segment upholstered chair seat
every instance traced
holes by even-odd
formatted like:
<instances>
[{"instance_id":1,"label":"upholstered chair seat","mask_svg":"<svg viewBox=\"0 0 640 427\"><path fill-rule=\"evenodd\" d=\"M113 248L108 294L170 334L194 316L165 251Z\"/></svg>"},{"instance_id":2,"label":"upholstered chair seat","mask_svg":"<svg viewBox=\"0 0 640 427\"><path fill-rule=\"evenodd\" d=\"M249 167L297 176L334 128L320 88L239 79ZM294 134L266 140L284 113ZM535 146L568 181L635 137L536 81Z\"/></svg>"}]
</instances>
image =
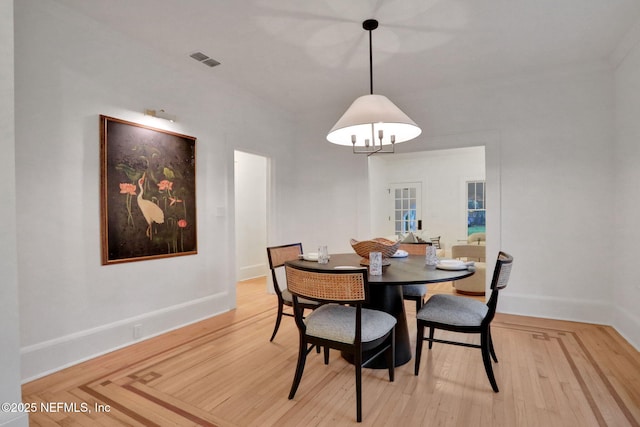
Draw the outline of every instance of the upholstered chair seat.
<instances>
[{"instance_id":1,"label":"upholstered chair seat","mask_svg":"<svg viewBox=\"0 0 640 427\"><path fill-rule=\"evenodd\" d=\"M318 308L308 315L304 321L306 325L306 333L311 336L349 344L353 344L355 340L356 322L356 307L333 304L327 304ZM389 314L378 310L362 309L362 341L367 342L376 340L386 335L396 325L396 319Z\"/></svg>"},{"instance_id":2,"label":"upholstered chair seat","mask_svg":"<svg viewBox=\"0 0 640 427\"><path fill-rule=\"evenodd\" d=\"M403 295L406 297L422 298L426 295L427 291L426 285L422 284L414 285L413 283L408 285L403 285Z\"/></svg>"},{"instance_id":3,"label":"upholstered chair seat","mask_svg":"<svg viewBox=\"0 0 640 427\"><path fill-rule=\"evenodd\" d=\"M432 323L445 324L466 327L479 327L486 316L488 309L487 305L483 302L468 298L461 298L454 295L440 294L431 296L424 305L424 310L420 310L417 315L417 319Z\"/></svg>"}]
</instances>

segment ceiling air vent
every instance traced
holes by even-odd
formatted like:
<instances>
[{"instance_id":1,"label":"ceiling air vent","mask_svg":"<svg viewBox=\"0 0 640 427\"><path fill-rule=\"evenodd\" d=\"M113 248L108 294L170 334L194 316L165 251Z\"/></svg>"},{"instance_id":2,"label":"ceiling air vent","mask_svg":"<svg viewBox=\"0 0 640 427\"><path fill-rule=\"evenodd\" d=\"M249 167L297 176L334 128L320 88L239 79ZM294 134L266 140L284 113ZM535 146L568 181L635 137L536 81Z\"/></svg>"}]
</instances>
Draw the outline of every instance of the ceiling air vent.
<instances>
[{"instance_id":1,"label":"ceiling air vent","mask_svg":"<svg viewBox=\"0 0 640 427\"><path fill-rule=\"evenodd\" d=\"M195 52L190 55L190 57L210 67L213 67L221 64L217 61L204 54L201 52Z\"/></svg>"},{"instance_id":2,"label":"ceiling air vent","mask_svg":"<svg viewBox=\"0 0 640 427\"><path fill-rule=\"evenodd\" d=\"M203 61L201 62L204 63L206 65L210 66L208 67L213 67L221 64L217 61L211 58L210 58Z\"/></svg>"}]
</instances>

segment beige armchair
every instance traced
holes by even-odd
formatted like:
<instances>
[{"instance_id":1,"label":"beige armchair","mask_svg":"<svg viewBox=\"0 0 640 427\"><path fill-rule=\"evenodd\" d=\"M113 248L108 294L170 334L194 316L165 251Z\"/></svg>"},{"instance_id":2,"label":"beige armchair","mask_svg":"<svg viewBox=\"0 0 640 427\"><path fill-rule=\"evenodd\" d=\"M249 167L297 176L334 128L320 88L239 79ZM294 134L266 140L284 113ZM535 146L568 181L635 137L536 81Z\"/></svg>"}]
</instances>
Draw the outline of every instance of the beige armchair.
<instances>
[{"instance_id":1,"label":"beige armchair","mask_svg":"<svg viewBox=\"0 0 640 427\"><path fill-rule=\"evenodd\" d=\"M473 244L455 245L451 248L452 254L452 258L467 261L474 261L476 270L475 274L467 278L461 280L453 281L453 285L458 293L470 295L485 295L486 269L486 245L474 243Z\"/></svg>"},{"instance_id":2,"label":"beige armchair","mask_svg":"<svg viewBox=\"0 0 640 427\"><path fill-rule=\"evenodd\" d=\"M476 232L478 233L473 233L467 237L467 242L469 244L484 245L486 242L486 234L481 232Z\"/></svg>"}]
</instances>

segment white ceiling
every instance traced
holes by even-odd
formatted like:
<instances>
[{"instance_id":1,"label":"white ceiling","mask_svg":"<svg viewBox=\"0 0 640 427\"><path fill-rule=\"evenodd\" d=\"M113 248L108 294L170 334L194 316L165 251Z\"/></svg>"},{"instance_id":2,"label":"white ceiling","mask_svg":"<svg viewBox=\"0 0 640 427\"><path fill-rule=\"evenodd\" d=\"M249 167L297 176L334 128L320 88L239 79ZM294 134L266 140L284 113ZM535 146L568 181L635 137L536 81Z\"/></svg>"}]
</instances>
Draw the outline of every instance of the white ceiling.
<instances>
[{"instance_id":1,"label":"white ceiling","mask_svg":"<svg viewBox=\"0 0 640 427\"><path fill-rule=\"evenodd\" d=\"M380 27L373 32L374 92L386 95L392 99L439 86L530 74L597 61L605 61L640 16L640 0L107 0L56 0L159 51L179 66L200 67L203 80L218 78L232 82L289 111L296 112L332 105L342 111L355 97L369 92L368 36L361 26L362 21L369 18L379 19ZM223 63L210 69L188 57L194 51L200 51Z\"/></svg>"}]
</instances>

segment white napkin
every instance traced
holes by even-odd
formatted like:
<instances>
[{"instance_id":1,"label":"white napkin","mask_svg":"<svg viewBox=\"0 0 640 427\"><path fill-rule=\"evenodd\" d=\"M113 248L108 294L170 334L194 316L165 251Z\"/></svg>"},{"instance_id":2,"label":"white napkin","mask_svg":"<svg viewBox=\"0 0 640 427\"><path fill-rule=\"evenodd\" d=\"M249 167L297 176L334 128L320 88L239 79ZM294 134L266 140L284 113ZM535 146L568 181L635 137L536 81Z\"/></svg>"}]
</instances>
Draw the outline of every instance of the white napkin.
<instances>
[{"instance_id":1,"label":"white napkin","mask_svg":"<svg viewBox=\"0 0 640 427\"><path fill-rule=\"evenodd\" d=\"M393 257L406 257L408 256L408 252L403 250L398 249L392 256Z\"/></svg>"}]
</instances>

